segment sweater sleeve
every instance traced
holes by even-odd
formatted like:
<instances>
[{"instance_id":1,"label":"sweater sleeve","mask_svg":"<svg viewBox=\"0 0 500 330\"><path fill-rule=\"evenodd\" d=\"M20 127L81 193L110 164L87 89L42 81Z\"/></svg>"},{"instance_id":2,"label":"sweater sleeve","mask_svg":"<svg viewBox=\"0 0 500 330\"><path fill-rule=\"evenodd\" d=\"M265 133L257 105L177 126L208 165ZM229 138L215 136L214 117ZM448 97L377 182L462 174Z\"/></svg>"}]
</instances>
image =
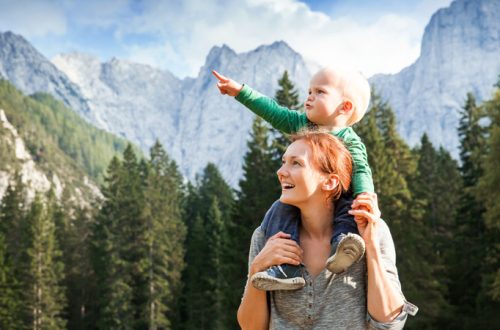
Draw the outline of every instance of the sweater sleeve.
<instances>
[{"instance_id":1,"label":"sweater sleeve","mask_svg":"<svg viewBox=\"0 0 500 330\"><path fill-rule=\"evenodd\" d=\"M254 90L247 85L243 85L242 91L234 98L241 103L257 115L264 119L267 122L280 131L288 134L295 133L307 125L307 118L305 114L301 112L289 109L280 105L274 100Z\"/></svg>"},{"instance_id":2,"label":"sweater sleeve","mask_svg":"<svg viewBox=\"0 0 500 330\"><path fill-rule=\"evenodd\" d=\"M390 280L394 285L403 297L405 303L402 311L393 321L385 323L379 322L373 319L367 311L367 320L370 330L400 330L404 328L408 315L414 316L418 310L416 306L406 301L402 292L397 270L396 265L396 254L393 240L388 227L386 223L381 219L380 233L378 234L383 265Z\"/></svg>"}]
</instances>

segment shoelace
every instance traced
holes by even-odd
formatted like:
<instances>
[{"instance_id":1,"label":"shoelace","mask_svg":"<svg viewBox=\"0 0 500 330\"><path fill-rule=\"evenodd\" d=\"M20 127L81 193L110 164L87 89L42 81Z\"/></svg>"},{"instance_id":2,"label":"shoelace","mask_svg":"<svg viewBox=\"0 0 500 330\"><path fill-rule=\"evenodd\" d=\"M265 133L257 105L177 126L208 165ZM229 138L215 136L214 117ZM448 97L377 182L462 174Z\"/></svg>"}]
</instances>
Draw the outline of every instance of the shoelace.
<instances>
[{"instance_id":1,"label":"shoelace","mask_svg":"<svg viewBox=\"0 0 500 330\"><path fill-rule=\"evenodd\" d=\"M281 265L278 265L277 267L280 271L285 277L289 277L287 275L282 268Z\"/></svg>"}]
</instances>

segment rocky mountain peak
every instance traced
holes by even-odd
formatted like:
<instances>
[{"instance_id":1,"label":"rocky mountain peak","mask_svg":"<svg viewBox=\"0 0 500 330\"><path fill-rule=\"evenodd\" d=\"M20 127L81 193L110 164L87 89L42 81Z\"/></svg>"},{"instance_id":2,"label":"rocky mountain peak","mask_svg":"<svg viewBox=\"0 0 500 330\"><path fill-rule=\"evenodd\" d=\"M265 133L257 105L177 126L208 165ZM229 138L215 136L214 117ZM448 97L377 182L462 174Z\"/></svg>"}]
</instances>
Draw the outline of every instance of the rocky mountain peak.
<instances>
[{"instance_id":1,"label":"rocky mountain peak","mask_svg":"<svg viewBox=\"0 0 500 330\"><path fill-rule=\"evenodd\" d=\"M393 75L377 75L369 79L375 88L391 105L395 111L398 119L398 128L402 136L412 145L417 144L423 133L427 132L431 140L437 146L442 145L458 158L458 138L456 129L458 125L458 110L462 107L468 92L472 92L479 101L490 98L500 70L500 21L497 14L500 10L500 1L476 0L455 0L449 7L438 10L432 17L423 36L420 56L414 64Z\"/></svg>"},{"instance_id":2,"label":"rocky mountain peak","mask_svg":"<svg viewBox=\"0 0 500 330\"><path fill-rule=\"evenodd\" d=\"M56 68L55 65L48 60L21 36L10 32L0 33L0 75L9 80L18 88L26 94L32 94L36 92L45 92L51 94L79 113L88 120L92 121L89 115L89 109L87 103L81 96L81 92L78 86L74 83L63 73Z\"/></svg>"}]
</instances>

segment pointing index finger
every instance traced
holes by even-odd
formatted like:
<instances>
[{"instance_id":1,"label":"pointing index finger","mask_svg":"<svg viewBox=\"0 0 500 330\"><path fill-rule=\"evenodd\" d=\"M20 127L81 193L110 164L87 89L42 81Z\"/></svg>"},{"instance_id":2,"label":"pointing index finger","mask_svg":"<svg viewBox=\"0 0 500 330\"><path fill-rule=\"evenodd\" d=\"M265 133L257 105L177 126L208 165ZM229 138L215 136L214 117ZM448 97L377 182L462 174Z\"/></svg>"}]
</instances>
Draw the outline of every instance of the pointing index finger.
<instances>
[{"instance_id":1,"label":"pointing index finger","mask_svg":"<svg viewBox=\"0 0 500 330\"><path fill-rule=\"evenodd\" d=\"M213 75L220 81L223 82L227 82L229 79L222 75L217 72L218 71L212 70Z\"/></svg>"}]
</instances>

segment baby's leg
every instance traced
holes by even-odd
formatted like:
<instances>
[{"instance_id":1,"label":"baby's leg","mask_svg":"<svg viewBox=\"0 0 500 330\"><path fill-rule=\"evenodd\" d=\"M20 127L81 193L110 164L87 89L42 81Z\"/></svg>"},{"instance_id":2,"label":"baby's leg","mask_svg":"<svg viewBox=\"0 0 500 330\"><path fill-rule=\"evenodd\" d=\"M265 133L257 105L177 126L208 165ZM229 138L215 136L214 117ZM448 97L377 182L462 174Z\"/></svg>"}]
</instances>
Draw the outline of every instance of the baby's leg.
<instances>
[{"instance_id":1,"label":"baby's leg","mask_svg":"<svg viewBox=\"0 0 500 330\"><path fill-rule=\"evenodd\" d=\"M352 206L354 200L353 196L351 192L346 193L342 194L340 198L336 202L334 212L334 217L333 221L334 229L331 242L333 246L337 245L340 240L342 235L346 235L349 233L360 235L355 221L353 216L348 213Z\"/></svg>"},{"instance_id":2,"label":"baby's leg","mask_svg":"<svg viewBox=\"0 0 500 330\"><path fill-rule=\"evenodd\" d=\"M364 240L360 237L354 217L347 212L351 209L353 198L352 193L349 192L342 195L335 205L334 219L333 221L334 229L331 242L334 253L327 261L326 267L333 273L337 274L345 271L354 263L360 260L364 254L365 248Z\"/></svg>"},{"instance_id":3,"label":"baby's leg","mask_svg":"<svg viewBox=\"0 0 500 330\"><path fill-rule=\"evenodd\" d=\"M266 240L280 231L291 235L291 239L299 243L299 228L300 210L295 206L284 204L278 200L273 203L271 207L267 212L260 227L264 232Z\"/></svg>"},{"instance_id":4,"label":"baby's leg","mask_svg":"<svg viewBox=\"0 0 500 330\"><path fill-rule=\"evenodd\" d=\"M298 266L287 264L273 266L266 270L253 275L251 279L252 285L258 289L267 291L278 290L294 290L302 288L305 284L303 277L303 269L302 264ZM290 234L292 239L299 243L299 228L300 210L296 207L281 203L278 199L271 207L266 214L260 228L264 231L266 240L281 231L282 232Z\"/></svg>"}]
</instances>

